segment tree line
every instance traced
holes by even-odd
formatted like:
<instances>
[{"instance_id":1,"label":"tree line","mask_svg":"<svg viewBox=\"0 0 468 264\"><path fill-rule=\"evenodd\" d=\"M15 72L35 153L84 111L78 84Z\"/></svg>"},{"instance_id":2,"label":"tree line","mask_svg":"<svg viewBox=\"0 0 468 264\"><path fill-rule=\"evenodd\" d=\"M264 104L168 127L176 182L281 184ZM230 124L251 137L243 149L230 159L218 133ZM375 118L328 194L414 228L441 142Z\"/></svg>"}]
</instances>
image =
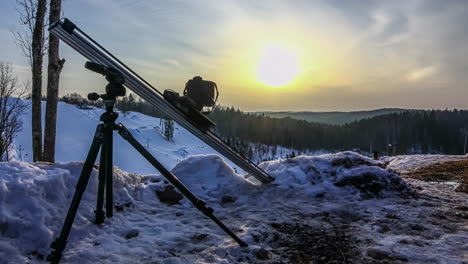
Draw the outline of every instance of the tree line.
<instances>
[{"instance_id":1,"label":"tree line","mask_svg":"<svg viewBox=\"0 0 468 264\"><path fill-rule=\"evenodd\" d=\"M226 138L237 138L245 141L270 145L277 145L302 151L323 150L336 151L355 149L372 152L377 151L386 155L426 153L465 154L466 150L468 129L468 110L428 110L408 111L383 115L352 122L344 125L332 125L288 118L272 118L267 116L250 113L245 113L232 107L216 107L209 117L217 124L214 132Z\"/></svg>"}]
</instances>

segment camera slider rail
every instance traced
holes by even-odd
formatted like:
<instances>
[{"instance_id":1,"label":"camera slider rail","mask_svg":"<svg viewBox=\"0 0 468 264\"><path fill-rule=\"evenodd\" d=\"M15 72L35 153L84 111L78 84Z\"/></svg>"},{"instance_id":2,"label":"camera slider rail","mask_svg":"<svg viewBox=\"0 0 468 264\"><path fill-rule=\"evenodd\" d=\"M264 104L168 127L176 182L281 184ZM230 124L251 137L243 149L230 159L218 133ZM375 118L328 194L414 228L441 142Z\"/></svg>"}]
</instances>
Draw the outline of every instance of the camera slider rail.
<instances>
[{"instance_id":1,"label":"camera slider rail","mask_svg":"<svg viewBox=\"0 0 468 264\"><path fill-rule=\"evenodd\" d=\"M250 160L231 147L207 127L202 125L186 114L181 111L169 101L164 98L163 94L142 78L85 33L69 20L65 18L51 24L49 28L50 33L54 35L89 60L93 62L101 64L108 68L112 68L121 73L125 80L125 86L134 92L157 109L176 122L225 157L230 160L252 176L264 183L271 183L274 179Z\"/></svg>"}]
</instances>

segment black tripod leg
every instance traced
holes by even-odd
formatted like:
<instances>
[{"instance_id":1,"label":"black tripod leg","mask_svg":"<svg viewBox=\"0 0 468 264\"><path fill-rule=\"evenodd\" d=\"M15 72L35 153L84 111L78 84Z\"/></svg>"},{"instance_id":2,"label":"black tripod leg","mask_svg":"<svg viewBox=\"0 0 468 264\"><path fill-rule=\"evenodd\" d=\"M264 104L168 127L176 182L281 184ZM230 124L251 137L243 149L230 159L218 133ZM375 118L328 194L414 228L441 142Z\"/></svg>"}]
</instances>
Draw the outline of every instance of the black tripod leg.
<instances>
[{"instance_id":1,"label":"black tripod leg","mask_svg":"<svg viewBox=\"0 0 468 264\"><path fill-rule=\"evenodd\" d=\"M97 156L102 143L102 125L98 125L94 137L92 144L89 151L78 181L77 183L75 192L64 223L59 237L51 244L52 252L47 258L48 261L52 263L58 263L62 257L62 253L66 246L68 237L73 224L73 222L83 194L86 188Z\"/></svg>"},{"instance_id":2,"label":"black tripod leg","mask_svg":"<svg viewBox=\"0 0 468 264\"><path fill-rule=\"evenodd\" d=\"M101 149L100 160L99 170L99 174L98 181L99 179L97 197L97 202L95 214L95 222L96 224L100 224L104 222L105 216L104 209L103 211L104 197L105 185L106 181L105 172L106 165L105 161L107 149L106 142L103 142Z\"/></svg>"},{"instance_id":3,"label":"black tripod leg","mask_svg":"<svg viewBox=\"0 0 468 264\"><path fill-rule=\"evenodd\" d=\"M206 205L204 201L197 198L177 177L168 170L141 145L126 128L122 124L118 124L118 131L121 136L126 140L143 156L172 184L188 199L193 203L196 208L202 212L211 219L221 228L242 247L247 247L248 245L238 237L227 227L217 218L213 214L214 210Z\"/></svg>"},{"instance_id":4,"label":"black tripod leg","mask_svg":"<svg viewBox=\"0 0 468 264\"><path fill-rule=\"evenodd\" d=\"M113 217L113 128L108 126L105 130L104 143L106 147L105 164L106 191L106 217Z\"/></svg>"}]
</instances>

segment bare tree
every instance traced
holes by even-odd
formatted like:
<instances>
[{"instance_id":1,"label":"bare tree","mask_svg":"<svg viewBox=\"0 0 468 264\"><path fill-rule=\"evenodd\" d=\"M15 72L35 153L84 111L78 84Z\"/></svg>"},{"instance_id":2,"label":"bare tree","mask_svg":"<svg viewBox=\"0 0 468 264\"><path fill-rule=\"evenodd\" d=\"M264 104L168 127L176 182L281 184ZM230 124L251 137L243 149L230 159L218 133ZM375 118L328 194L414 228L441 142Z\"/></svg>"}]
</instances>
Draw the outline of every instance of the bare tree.
<instances>
[{"instance_id":1,"label":"bare tree","mask_svg":"<svg viewBox=\"0 0 468 264\"><path fill-rule=\"evenodd\" d=\"M32 75L32 135L33 161L42 160L42 133L41 110L42 80L42 69L43 59L46 49L46 36L44 28L46 26L45 21L45 17L47 9L46 5L47 1L45 0L16 0L17 9L20 15L20 19L21 23L27 26L27 30L22 32L16 32L15 35L17 44L19 45L23 52L30 60Z\"/></svg>"},{"instance_id":2,"label":"bare tree","mask_svg":"<svg viewBox=\"0 0 468 264\"><path fill-rule=\"evenodd\" d=\"M55 149L56 127L58 96L59 86L59 79L61 71L65 62L65 59L59 59L59 39L53 35L49 35L48 67L47 94L46 116L45 121L44 150L43 161L55 162ZM62 0L50 0L49 23L50 24L60 19L61 11L61 4Z\"/></svg>"},{"instance_id":3,"label":"bare tree","mask_svg":"<svg viewBox=\"0 0 468 264\"><path fill-rule=\"evenodd\" d=\"M26 27L18 30L10 29L15 39L15 43L19 46L24 56L28 58L30 66L32 66L32 38L34 30L37 8L38 4L37 0L16 0L16 9L19 15L20 24ZM48 48L47 43L47 35L43 33L42 44L42 56L44 56ZM44 24L44 28L48 25Z\"/></svg>"},{"instance_id":4,"label":"bare tree","mask_svg":"<svg viewBox=\"0 0 468 264\"><path fill-rule=\"evenodd\" d=\"M27 106L20 98L25 94L26 88L20 88L17 84L17 79L13 74L13 69L11 65L0 62L0 161L7 160L9 159L9 150L13 142L14 136L21 131L22 123L20 116L25 110Z\"/></svg>"}]
</instances>

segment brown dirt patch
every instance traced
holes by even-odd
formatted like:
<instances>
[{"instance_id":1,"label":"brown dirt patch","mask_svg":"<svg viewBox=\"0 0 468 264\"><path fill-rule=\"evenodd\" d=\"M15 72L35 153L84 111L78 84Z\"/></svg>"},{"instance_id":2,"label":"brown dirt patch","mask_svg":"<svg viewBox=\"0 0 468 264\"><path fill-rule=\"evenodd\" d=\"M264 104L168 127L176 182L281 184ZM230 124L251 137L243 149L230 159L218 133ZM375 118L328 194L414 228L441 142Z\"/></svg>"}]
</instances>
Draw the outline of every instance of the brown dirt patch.
<instances>
[{"instance_id":1,"label":"brown dirt patch","mask_svg":"<svg viewBox=\"0 0 468 264\"><path fill-rule=\"evenodd\" d=\"M427 181L439 182L454 181L462 184L458 187L457 186L457 191L465 192L468 193L468 160L462 160L458 161L451 161L435 164L420 168L410 172L404 174L403 177L412 178Z\"/></svg>"},{"instance_id":2,"label":"brown dirt patch","mask_svg":"<svg viewBox=\"0 0 468 264\"><path fill-rule=\"evenodd\" d=\"M272 263L276 264L283 263L307 264L324 263L341 263L345 264L358 263L367 263L364 259L357 246L359 241L353 236L351 230L346 226L338 226L330 228L319 227L296 223L271 223L272 230L276 241L271 241L273 249L269 252L271 255L271 259L263 263Z\"/></svg>"}]
</instances>

